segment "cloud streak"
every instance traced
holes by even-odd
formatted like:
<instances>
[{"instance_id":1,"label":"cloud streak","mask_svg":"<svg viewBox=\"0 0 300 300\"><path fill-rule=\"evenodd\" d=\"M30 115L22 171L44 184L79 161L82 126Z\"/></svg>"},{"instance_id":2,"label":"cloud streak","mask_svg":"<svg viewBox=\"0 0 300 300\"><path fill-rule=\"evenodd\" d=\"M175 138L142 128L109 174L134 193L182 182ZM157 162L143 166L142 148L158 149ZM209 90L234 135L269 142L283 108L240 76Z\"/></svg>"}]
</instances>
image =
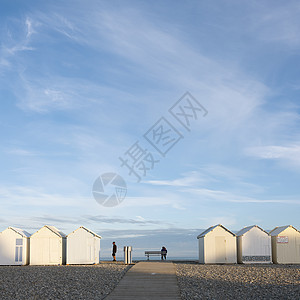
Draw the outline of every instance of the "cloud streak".
<instances>
[{"instance_id":1,"label":"cloud streak","mask_svg":"<svg viewBox=\"0 0 300 300\"><path fill-rule=\"evenodd\" d=\"M22 34L20 38L14 37L15 33L8 29L6 32L6 37L2 41L0 52L0 62L2 66L8 67L12 67L12 61L19 52L31 51L36 49L29 44L31 44L32 36L35 32L34 30L34 26L30 18L26 18L26 21L22 20L21 23L15 22L21 29Z\"/></svg>"},{"instance_id":2,"label":"cloud streak","mask_svg":"<svg viewBox=\"0 0 300 300\"><path fill-rule=\"evenodd\" d=\"M205 179L201 177L199 173L195 171L191 172L189 172L184 174L184 176L178 179L172 180L149 180L144 182L147 184L161 186L167 186L180 187L184 187L193 186L205 181Z\"/></svg>"},{"instance_id":3,"label":"cloud streak","mask_svg":"<svg viewBox=\"0 0 300 300\"><path fill-rule=\"evenodd\" d=\"M300 201L298 198L294 199L265 199L250 197L248 197L230 192L222 190L216 190L201 188L203 189L190 189L186 190L186 191L196 195L200 196L202 201L226 202L239 203L251 203L264 204L262 203L293 204L300 205Z\"/></svg>"},{"instance_id":4,"label":"cloud streak","mask_svg":"<svg viewBox=\"0 0 300 300\"><path fill-rule=\"evenodd\" d=\"M267 146L253 147L246 150L246 154L255 158L268 160L288 162L290 168L291 165L295 165L299 166L300 164L300 145L298 144L291 144L293 145L280 146L270 145L272 146Z\"/></svg>"},{"instance_id":5,"label":"cloud streak","mask_svg":"<svg viewBox=\"0 0 300 300\"><path fill-rule=\"evenodd\" d=\"M293 48L299 48L300 44L300 38L298 33L300 26L299 18L298 17L300 10L300 6L297 1L293 2L293 1L286 5L280 5L280 7L273 8L271 11L268 6L264 6L262 11L260 6L260 12L256 14L257 18L257 22L255 24L255 32L258 32L258 37L266 42L273 43L278 43L289 46Z\"/></svg>"}]
</instances>

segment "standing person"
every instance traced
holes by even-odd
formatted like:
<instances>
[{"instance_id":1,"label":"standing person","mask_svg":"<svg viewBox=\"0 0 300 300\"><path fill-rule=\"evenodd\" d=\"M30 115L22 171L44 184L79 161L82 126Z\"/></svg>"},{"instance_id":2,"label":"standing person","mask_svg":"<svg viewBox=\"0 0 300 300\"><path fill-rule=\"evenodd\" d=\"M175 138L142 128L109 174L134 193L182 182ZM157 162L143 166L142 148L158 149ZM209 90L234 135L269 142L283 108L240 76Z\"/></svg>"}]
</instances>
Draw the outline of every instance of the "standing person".
<instances>
[{"instance_id":1,"label":"standing person","mask_svg":"<svg viewBox=\"0 0 300 300\"><path fill-rule=\"evenodd\" d=\"M166 261L167 251L166 247L163 246L161 250L161 260L165 259Z\"/></svg>"},{"instance_id":2,"label":"standing person","mask_svg":"<svg viewBox=\"0 0 300 300\"><path fill-rule=\"evenodd\" d=\"M115 243L115 242L112 243L113 245L112 251L113 261L116 261L116 259L117 245Z\"/></svg>"}]
</instances>

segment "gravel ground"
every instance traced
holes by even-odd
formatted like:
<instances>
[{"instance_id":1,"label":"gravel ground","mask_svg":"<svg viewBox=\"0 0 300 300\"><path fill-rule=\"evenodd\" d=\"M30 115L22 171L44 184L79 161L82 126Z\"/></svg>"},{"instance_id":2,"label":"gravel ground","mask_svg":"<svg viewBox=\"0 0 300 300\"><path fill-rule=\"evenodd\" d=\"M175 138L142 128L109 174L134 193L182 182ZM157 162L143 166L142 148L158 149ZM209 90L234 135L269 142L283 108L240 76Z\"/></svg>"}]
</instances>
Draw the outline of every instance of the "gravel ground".
<instances>
[{"instance_id":1,"label":"gravel ground","mask_svg":"<svg viewBox=\"0 0 300 300\"><path fill-rule=\"evenodd\" d=\"M300 265L206 265L183 263L176 263L176 271L182 299L186 300L197 299L288 299L300 299Z\"/></svg>"},{"instance_id":2,"label":"gravel ground","mask_svg":"<svg viewBox=\"0 0 300 300\"><path fill-rule=\"evenodd\" d=\"M99 265L67 266L0 266L0 299L104 299L114 288L130 267L119 263L104 263Z\"/></svg>"}]
</instances>

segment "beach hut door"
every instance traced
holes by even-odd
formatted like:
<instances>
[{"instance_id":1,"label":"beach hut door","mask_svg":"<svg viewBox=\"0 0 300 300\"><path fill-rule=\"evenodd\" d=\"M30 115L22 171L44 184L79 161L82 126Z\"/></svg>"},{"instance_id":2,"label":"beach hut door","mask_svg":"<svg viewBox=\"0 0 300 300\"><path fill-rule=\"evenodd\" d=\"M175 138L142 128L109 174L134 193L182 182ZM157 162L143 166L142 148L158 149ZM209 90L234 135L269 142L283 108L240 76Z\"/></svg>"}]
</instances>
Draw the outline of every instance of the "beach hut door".
<instances>
[{"instance_id":1,"label":"beach hut door","mask_svg":"<svg viewBox=\"0 0 300 300\"><path fill-rule=\"evenodd\" d=\"M22 262L23 243L23 239L16 239L15 257L15 262Z\"/></svg>"},{"instance_id":2,"label":"beach hut door","mask_svg":"<svg viewBox=\"0 0 300 300\"><path fill-rule=\"evenodd\" d=\"M94 252L93 242L93 238L89 238L88 241L88 260L89 262L94 260L93 254Z\"/></svg>"},{"instance_id":3,"label":"beach hut door","mask_svg":"<svg viewBox=\"0 0 300 300\"><path fill-rule=\"evenodd\" d=\"M225 237L221 236L217 236L216 238L215 236L215 244L216 248L215 249L216 259L216 263L225 263L226 261L226 241Z\"/></svg>"},{"instance_id":4,"label":"beach hut door","mask_svg":"<svg viewBox=\"0 0 300 300\"><path fill-rule=\"evenodd\" d=\"M55 239L54 238L50 238L49 241L49 247L50 263L59 263L60 256L59 253L59 244L61 244L61 242L59 242Z\"/></svg>"}]
</instances>

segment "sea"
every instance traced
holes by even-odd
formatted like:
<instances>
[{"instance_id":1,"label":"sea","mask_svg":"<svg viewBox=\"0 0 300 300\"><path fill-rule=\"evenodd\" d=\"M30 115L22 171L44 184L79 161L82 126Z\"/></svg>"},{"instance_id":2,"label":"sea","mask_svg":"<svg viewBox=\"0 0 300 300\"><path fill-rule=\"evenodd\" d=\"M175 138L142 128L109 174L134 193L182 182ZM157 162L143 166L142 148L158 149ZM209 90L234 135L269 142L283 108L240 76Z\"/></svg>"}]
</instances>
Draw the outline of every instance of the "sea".
<instances>
[{"instance_id":1,"label":"sea","mask_svg":"<svg viewBox=\"0 0 300 300\"><path fill-rule=\"evenodd\" d=\"M199 258L193 257L168 257L167 255L167 260L174 261L197 261L198 259ZM147 261L147 257L145 256L133 256L132 259L134 261ZM159 256L151 256L149 260L152 261L156 261L161 260ZM104 257L100 258L100 261L110 261L113 259L110 257ZM124 259L124 257L117 257L118 262L119 261L123 261Z\"/></svg>"}]
</instances>

